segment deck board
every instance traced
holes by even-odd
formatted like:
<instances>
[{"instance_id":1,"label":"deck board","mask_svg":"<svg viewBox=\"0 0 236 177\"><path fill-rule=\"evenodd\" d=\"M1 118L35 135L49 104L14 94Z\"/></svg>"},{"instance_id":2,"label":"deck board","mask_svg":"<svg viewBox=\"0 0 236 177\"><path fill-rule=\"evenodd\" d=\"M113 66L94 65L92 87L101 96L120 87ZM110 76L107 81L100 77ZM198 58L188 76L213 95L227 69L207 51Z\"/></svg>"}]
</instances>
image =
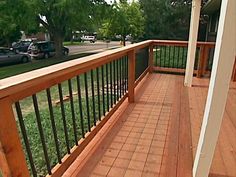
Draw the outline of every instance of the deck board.
<instances>
[{"instance_id":1,"label":"deck board","mask_svg":"<svg viewBox=\"0 0 236 177\"><path fill-rule=\"evenodd\" d=\"M135 93L135 103L129 105L126 101L112 117L101 131L90 144L67 171L63 176L79 176L84 177L88 176L139 177L150 177L154 176L159 177L192 177L192 167L198 141L207 93L209 81L208 79L200 79L194 78L193 87L187 88L183 86L183 76L160 74L151 74L142 81ZM234 167L236 166L236 130L235 126L236 118L236 88L233 83L230 90L223 122L210 173L210 177L236 177L236 172Z\"/></svg>"}]
</instances>

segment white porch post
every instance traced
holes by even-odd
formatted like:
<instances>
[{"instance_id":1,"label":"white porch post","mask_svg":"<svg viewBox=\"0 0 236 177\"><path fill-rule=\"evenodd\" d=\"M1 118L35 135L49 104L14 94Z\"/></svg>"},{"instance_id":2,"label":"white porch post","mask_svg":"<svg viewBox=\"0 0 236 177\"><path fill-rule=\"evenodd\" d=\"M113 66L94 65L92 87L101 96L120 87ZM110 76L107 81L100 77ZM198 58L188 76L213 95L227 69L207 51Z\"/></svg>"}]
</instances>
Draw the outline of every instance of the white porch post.
<instances>
[{"instance_id":1,"label":"white porch post","mask_svg":"<svg viewBox=\"0 0 236 177\"><path fill-rule=\"evenodd\" d=\"M200 14L201 6L201 0L193 0L192 3L192 8L191 17L190 28L189 37L188 48L187 61L185 77L184 85L190 87L191 87L192 83L193 71L194 69L195 55L197 43L198 31Z\"/></svg>"},{"instance_id":2,"label":"white porch post","mask_svg":"<svg viewBox=\"0 0 236 177\"><path fill-rule=\"evenodd\" d=\"M208 176L214 153L222 121L226 103L227 99L227 95L229 88L233 66L235 54L236 47L236 0L222 0L221 11L219 23L218 32L215 51L212 72L206 105L205 110L200 136L193 169L193 177L206 177Z\"/></svg>"}]
</instances>

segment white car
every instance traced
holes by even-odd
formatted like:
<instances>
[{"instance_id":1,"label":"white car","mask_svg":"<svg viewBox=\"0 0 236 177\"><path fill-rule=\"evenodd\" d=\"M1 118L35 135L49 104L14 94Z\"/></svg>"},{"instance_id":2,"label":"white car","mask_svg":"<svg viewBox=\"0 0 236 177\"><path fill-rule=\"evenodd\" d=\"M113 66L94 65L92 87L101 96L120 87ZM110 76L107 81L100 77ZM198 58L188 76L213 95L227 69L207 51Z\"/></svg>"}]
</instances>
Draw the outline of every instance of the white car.
<instances>
[{"instance_id":1,"label":"white car","mask_svg":"<svg viewBox=\"0 0 236 177\"><path fill-rule=\"evenodd\" d=\"M94 36L82 36L81 39L82 42L86 41L90 41L91 43L95 43L96 39L96 37Z\"/></svg>"}]
</instances>

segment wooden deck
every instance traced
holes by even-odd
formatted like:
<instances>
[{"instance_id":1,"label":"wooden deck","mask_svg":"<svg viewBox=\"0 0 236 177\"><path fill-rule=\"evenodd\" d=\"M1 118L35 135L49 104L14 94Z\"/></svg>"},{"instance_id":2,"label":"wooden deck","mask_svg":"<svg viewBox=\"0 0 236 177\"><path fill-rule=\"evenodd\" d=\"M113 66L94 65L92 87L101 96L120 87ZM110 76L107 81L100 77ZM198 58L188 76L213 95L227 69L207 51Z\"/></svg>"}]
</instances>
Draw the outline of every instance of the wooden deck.
<instances>
[{"instance_id":1,"label":"wooden deck","mask_svg":"<svg viewBox=\"0 0 236 177\"><path fill-rule=\"evenodd\" d=\"M137 177L141 176L146 177L150 177L154 176L161 177L192 177L192 172L193 158L195 153L201 125L209 81L206 79L198 79L194 78L193 87L187 88L183 86L183 76L157 74L153 74L147 76L142 82L136 90L136 99L134 104L123 103L119 109L106 124L103 129L99 132L85 150L76 160L67 171L64 176L84 177L88 176L97 177L105 176L124 177ZM236 84L233 83L230 90L222 127L212 166L210 177L236 177L236 93Z\"/></svg>"}]
</instances>

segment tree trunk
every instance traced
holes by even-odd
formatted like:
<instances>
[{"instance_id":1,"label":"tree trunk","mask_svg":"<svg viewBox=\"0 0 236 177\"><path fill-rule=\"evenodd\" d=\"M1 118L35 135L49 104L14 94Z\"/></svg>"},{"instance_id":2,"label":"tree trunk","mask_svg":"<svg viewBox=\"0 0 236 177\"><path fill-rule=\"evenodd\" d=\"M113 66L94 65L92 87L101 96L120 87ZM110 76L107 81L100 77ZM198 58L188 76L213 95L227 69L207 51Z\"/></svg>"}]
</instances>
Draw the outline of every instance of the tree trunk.
<instances>
[{"instance_id":1,"label":"tree trunk","mask_svg":"<svg viewBox=\"0 0 236 177\"><path fill-rule=\"evenodd\" d=\"M56 49L55 53L56 51L55 57L57 58L61 58L63 55L63 40L64 38L59 34L55 34L57 35L53 35L53 40L55 44L55 51Z\"/></svg>"},{"instance_id":2,"label":"tree trunk","mask_svg":"<svg viewBox=\"0 0 236 177\"><path fill-rule=\"evenodd\" d=\"M123 42L123 46L126 46L126 39L125 41L126 35L123 35L122 38Z\"/></svg>"}]
</instances>

